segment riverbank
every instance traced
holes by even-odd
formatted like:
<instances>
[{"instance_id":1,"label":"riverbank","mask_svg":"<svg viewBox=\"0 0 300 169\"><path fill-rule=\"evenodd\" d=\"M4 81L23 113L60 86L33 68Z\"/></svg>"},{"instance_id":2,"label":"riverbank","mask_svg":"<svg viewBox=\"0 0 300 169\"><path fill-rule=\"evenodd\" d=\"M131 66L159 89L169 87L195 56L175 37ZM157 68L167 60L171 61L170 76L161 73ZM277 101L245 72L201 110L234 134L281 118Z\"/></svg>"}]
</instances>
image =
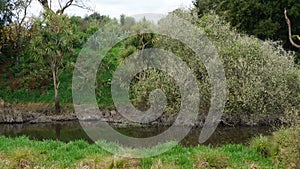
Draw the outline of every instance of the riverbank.
<instances>
[{"instance_id":1,"label":"riverbank","mask_svg":"<svg viewBox=\"0 0 300 169\"><path fill-rule=\"evenodd\" d=\"M66 105L62 107L62 113L56 115L54 107L52 104L38 103L11 104L0 100L0 124L31 123L46 123L55 122L70 121L74 121L78 120L77 116L72 105ZM169 126L173 124L177 117L176 114L171 114L165 113L156 120L147 124L133 123L122 117L123 116L114 110L101 110L100 113L91 115L84 117L82 117L79 119L88 121L99 120L107 122L113 124L123 126ZM237 126L276 126L284 124L280 117L272 116L252 116L254 115L244 116L233 115L227 114L223 114L220 124L224 126L228 126L232 127ZM176 119L181 121L177 124L184 124L191 125L195 127L202 127L205 121L206 115L199 115L196 123L187 122L185 119Z\"/></svg>"},{"instance_id":2,"label":"riverbank","mask_svg":"<svg viewBox=\"0 0 300 169\"><path fill-rule=\"evenodd\" d=\"M25 137L21 137L14 139L4 137L0 137L0 168L6 169L7 168L87 168L147 168L151 169L162 168L252 168L297 168L299 165L299 136L299 127L294 127L287 129L282 129L276 132L272 136L266 137L259 137L250 142L249 146L237 145L225 145L221 147L211 148L206 146L188 147L177 146L164 154L149 158L140 159L120 157L116 157L100 148L95 144L90 145L83 141L77 141L68 143L64 143L56 141L32 141Z\"/></svg>"},{"instance_id":3,"label":"riverbank","mask_svg":"<svg viewBox=\"0 0 300 169\"><path fill-rule=\"evenodd\" d=\"M152 158L144 159L133 159L129 158L115 157L111 154L103 150L96 145L88 145L86 142L80 141L71 142L67 144L55 141L45 141L43 142L31 141L24 137L13 139L0 137L0 167L4 169L7 168L59 168L173 168L199 168L203 167L212 168L224 168L228 167L237 168L241 168L247 166L247 168L252 168L256 167L263 168L271 168L277 165L280 166L280 164L276 164L270 157L264 157L260 154L252 149L241 145L228 145L214 149L208 147L200 146L193 148L186 148L179 146L177 146L167 153Z\"/></svg>"}]
</instances>

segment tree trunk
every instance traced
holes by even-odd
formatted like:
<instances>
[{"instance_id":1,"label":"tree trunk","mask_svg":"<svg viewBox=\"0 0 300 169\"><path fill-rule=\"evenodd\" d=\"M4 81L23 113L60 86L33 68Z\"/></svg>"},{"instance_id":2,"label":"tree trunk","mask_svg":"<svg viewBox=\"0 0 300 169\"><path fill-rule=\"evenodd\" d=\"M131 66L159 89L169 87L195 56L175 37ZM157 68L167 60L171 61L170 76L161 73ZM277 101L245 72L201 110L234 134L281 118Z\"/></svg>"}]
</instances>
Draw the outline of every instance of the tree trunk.
<instances>
[{"instance_id":1,"label":"tree trunk","mask_svg":"<svg viewBox=\"0 0 300 169\"><path fill-rule=\"evenodd\" d=\"M14 51L14 63L16 68L20 67L19 66L19 58L21 39L21 33L20 35L21 31L21 26L22 22L18 25L17 30L17 34L16 45Z\"/></svg>"},{"instance_id":2,"label":"tree trunk","mask_svg":"<svg viewBox=\"0 0 300 169\"><path fill-rule=\"evenodd\" d=\"M20 67L19 66L19 61L18 52L17 54L13 54L15 55L14 58L14 63L16 68Z\"/></svg>"},{"instance_id":3,"label":"tree trunk","mask_svg":"<svg viewBox=\"0 0 300 169\"><path fill-rule=\"evenodd\" d=\"M55 95L55 110L57 114L61 112L61 109L59 101L59 97L58 93L59 83L57 79L56 72L54 66L52 66L53 81L54 85Z\"/></svg>"},{"instance_id":4,"label":"tree trunk","mask_svg":"<svg viewBox=\"0 0 300 169\"><path fill-rule=\"evenodd\" d=\"M288 26L289 34L289 40L292 45L297 48L300 49L300 45L295 43L292 37L292 33L291 22L287 15L287 13L286 8L284 12L284 13L286 21Z\"/></svg>"},{"instance_id":5,"label":"tree trunk","mask_svg":"<svg viewBox=\"0 0 300 169\"><path fill-rule=\"evenodd\" d=\"M59 100L58 92L58 88L56 86L55 91L55 109L56 113L60 113L61 111Z\"/></svg>"}]
</instances>

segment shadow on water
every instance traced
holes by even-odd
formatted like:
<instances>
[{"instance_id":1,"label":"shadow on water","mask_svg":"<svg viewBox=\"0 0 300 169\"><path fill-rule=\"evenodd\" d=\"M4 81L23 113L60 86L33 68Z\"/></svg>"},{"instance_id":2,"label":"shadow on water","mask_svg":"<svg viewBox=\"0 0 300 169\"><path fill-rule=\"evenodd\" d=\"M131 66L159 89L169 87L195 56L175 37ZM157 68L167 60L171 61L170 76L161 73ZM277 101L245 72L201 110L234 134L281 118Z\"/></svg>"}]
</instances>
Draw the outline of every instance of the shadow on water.
<instances>
[{"instance_id":1,"label":"shadow on water","mask_svg":"<svg viewBox=\"0 0 300 169\"><path fill-rule=\"evenodd\" d=\"M58 140L66 142L77 140L84 140L90 143L94 143L87 135L82 128L79 122L73 121L75 122L60 122L41 124L0 124L0 135L2 135L10 137L27 136L31 139L36 140ZM260 135L270 135L275 129L271 127L224 127L220 126L217 129L209 140L204 143L204 145L220 146L226 144L247 144L251 138ZM165 127L132 127L122 128L114 127L116 130L125 135L133 137L142 138L154 136L163 132L169 128ZM181 143L182 145L187 146L195 146L199 145L198 140L201 128L193 128L190 132Z\"/></svg>"}]
</instances>

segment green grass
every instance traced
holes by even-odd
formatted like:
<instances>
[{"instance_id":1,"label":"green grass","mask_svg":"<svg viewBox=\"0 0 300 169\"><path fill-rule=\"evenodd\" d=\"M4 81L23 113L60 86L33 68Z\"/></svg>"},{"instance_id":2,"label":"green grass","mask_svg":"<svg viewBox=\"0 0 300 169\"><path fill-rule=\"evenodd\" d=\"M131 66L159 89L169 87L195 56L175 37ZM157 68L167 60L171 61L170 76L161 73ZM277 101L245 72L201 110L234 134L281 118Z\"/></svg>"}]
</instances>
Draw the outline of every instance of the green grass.
<instances>
[{"instance_id":1,"label":"green grass","mask_svg":"<svg viewBox=\"0 0 300 169\"><path fill-rule=\"evenodd\" d=\"M299 125L294 125L289 128L283 128L275 132L270 137L258 137L253 139L248 146L242 145L224 145L220 147L201 146L193 147L184 147L176 144L171 150L157 156L139 159L122 157L118 157L106 151L98 146L124 153L130 157L136 152L143 153L154 153L169 146L173 146L173 143L158 145L156 149L148 150L147 149L141 150L126 149L126 151L116 144L103 142L99 142L96 144L89 144L84 141L75 141L67 143L56 141L34 141L30 140L26 137L10 138L4 137L0 137L0 168L55 168L99 168L103 169L108 168L136 168L155 169L174 168L187 169L210 168L218 169L225 168L252 168L273 168L298 168L300 159L300 144L299 137L300 129Z\"/></svg>"},{"instance_id":2,"label":"green grass","mask_svg":"<svg viewBox=\"0 0 300 169\"><path fill-rule=\"evenodd\" d=\"M68 143L64 143L56 141L42 141L44 142L30 140L26 137L13 138L0 137L0 168L10 168L27 167L32 168L36 167L55 168L81 168L85 166L92 168L173 168L250 168L255 166L261 168L277 168L272 157L265 157L254 149L241 145L227 145L216 148L212 148L204 146L192 147L187 147L177 146L165 153L155 157L140 159L133 159L129 158L115 157L94 144L90 145L83 141L76 141ZM277 167L282 168L280 162Z\"/></svg>"},{"instance_id":3,"label":"green grass","mask_svg":"<svg viewBox=\"0 0 300 169\"><path fill-rule=\"evenodd\" d=\"M277 161L281 161L283 166L285 166L285 168L296 168L300 166L300 125L300 121L297 121L298 124L294 124L294 125L287 129L283 128L275 132L272 136L268 137L265 137L261 136L252 140L250 143L250 148L255 150L265 157L271 157Z\"/></svg>"}]
</instances>

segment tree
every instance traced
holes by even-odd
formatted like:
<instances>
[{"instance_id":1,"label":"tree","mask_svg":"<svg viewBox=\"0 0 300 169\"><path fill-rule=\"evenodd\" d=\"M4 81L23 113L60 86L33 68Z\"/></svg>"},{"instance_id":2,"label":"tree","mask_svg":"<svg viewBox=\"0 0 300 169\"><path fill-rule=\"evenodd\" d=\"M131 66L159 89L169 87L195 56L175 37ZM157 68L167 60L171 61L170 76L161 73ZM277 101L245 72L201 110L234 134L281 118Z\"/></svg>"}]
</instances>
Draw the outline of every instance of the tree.
<instances>
[{"instance_id":1,"label":"tree","mask_svg":"<svg viewBox=\"0 0 300 169\"><path fill-rule=\"evenodd\" d=\"M50 11L59 15L62 15L65 11L65 10L71 6L75 6L86 9L89 9L85 3L85 1L83 0L57 0L58 6L59 4L59 9L56 9L56 10L52 8L52 0L50 0L50 2L47 0L39 0L37 1L41 4L45 11Z\"/></svg>"},{"instance_id":2,"label":"tree","mask_svg":"<svg viewBox=\"0 0 300 169\"><path fill-rule=\"evenodd\" d=\"M12 11L11 10L11 9L13 5L11 2L12 1L6 0L0 0L0 28L4 28L3 27L6 23L10 23L12 19L11 19L13 15Z\"/></svg>"},{"instance_id":3,"label":"tree","mask_svg":"<svg viewBox=\"0 0 300 169\"><path fill-rule=\"evenodd\" d=\"M121 15L120 16L120 23L121 27L124 32L128 32L131 31L132 27L136 25L136 22L134 18L132 17L128 17L123 14Z\"/></svg>"},{"instance_id":4,"label":"tree","mask_svg":"<svg viewBox=\"0 0 300 169\"><path fill-rule=\"evenodd\" d=\"M34 59L47 67L49 67L49 71L51 71L53 80L53 85L55 93L55 107L56 113L59 113L61 110L59 99L60 74L61 74L65 67L65 59L64 61L65 56L71 52L72 48L72 42L73 38L72 33L72 27L69 19L64 15L57 15L51 12L45 12L43 15L42 20L38 19L35 24L33 28L36 33L30 44L30 48L32 52L32 55Z\"/></svg>"},{"instance_id":5,"label":"tree","mask_svg":"<svg viewBox=\"0 0 300 169\"><path fill-rule=\"evenodd\" d=\"M2 26L0 31L1 37L0 44L0 48L1 52L7 55L12 55L13 57L15 66L18 67L19 63L19 57L20 53L24 50L25 46L29 39L30 34L28 30L29 30L30 25L31 27L30 21L26 20L27 16L28 9L32 1L33 0L11 0L6 3L8 7L6 8L10 10L9 12L6 11L1 19L2 23Z\"/></svg>"},{"instance_id":6,"label":"tree","mask_svg":"<svg viewBox=\"0 0 300 169\"><path fill-rule=\"evenodd\" d=\"M286 32L285 21L284 15L283 17L282 12L286 7L289 12L290 18L293 21L300 21L300 0L283 0L279 1L269 0L195 0L194 4L198 12L199 17L201 17L211 10L215 11L218 15L222 16L235 27L240 31L244 32L250 35L254 35L259 38L264 40L267 39L278 40L282 40L284 45L286 49L293 49L289 42ZM300 31L300 28L294 25L292 29L296 31Z\"/></svg>"},{"instance_id":7,"label":"tree","mask_svg":"<svg viewBox=\"0 0 300 169\"><path fill-rule=\"evenodd\" d=\"M123 14L121 14L120 17L120 22L121 26L124 26L125 24L125 17L127 17Z\"/></svg>"},{"instance_id":8,"label":"tree","mask_svg":"<svg viewBox=\"0 0 300 169\"><path fill-rule=\"evenodd\" d=\"M12 22L12 18L13 14L11 10L11 9L13 5L10 0L0 0L0 54L2 53L2 49L4 45L6 40L5 37L6 37L4 33L3 29L7 24Z\"/></svg>"}]
</instances>

